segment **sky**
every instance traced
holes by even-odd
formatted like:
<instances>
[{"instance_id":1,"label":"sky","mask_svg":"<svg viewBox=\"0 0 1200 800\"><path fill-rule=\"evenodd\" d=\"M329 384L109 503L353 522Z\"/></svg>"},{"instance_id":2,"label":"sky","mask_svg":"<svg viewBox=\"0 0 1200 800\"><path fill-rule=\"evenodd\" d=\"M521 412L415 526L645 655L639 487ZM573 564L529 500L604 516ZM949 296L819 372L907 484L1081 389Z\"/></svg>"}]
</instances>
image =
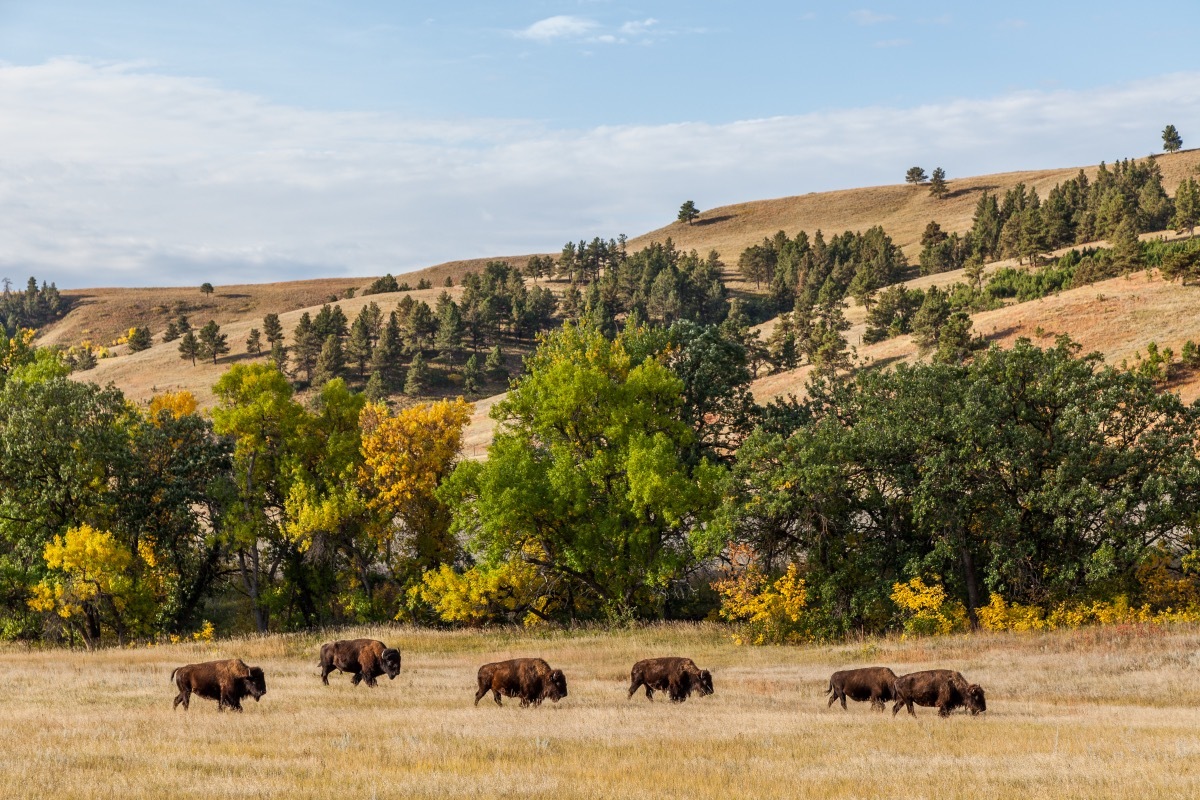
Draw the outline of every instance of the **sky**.
<instances>
[{"instance_id":1,"label":"sky","mask_svg":"<svg viewBox=\"0 0 1200 800\"><path fill-rule=\"evenodd\" d=\"M685 199L704 209L744 201L901 181L908 166L944 167L949 177L1095 163L1160 151L1163 125L1175 124L1188 147L1200 142L1200 48L1194 47L1194 0L1160 0L1149 13L1119 2L725 2L628 2L597 0L246 2L0 0L0 276L54 280L59 287L186 285L396 274L453 259L557 251L565 241L640 234L671 222Z\"/></svg>"}]
</instances>

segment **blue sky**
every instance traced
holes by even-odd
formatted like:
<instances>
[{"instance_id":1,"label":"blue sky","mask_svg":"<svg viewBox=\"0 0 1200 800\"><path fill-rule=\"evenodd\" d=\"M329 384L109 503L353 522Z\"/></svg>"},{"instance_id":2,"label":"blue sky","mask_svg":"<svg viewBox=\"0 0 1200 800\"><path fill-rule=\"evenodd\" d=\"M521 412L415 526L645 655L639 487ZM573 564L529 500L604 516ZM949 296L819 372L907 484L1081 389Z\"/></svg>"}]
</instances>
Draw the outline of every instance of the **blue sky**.
<instances>
[{"instance_id":1,"label":"blue sky","mask_svg":"<svg viewBox=\"0 0 1200 800\"><path fill-rule=\"evenodd\" d=\"M1156 151L1163 124L1176 123L1188 147L1200 138L1200 66L1194 45L1193 2L1159 2L1147 13L1123 3L976 3L562 2L81 2L0 0L0 228L0 270L19 281L30 272L67 286L174 284L396 273L453 258L556 250L565 240L640 233L669 222L684 198L706 208L744 200L898 181L910 165L943 166L951 177L999 170L1083 164Z\"/></svg>"}]
</instances>

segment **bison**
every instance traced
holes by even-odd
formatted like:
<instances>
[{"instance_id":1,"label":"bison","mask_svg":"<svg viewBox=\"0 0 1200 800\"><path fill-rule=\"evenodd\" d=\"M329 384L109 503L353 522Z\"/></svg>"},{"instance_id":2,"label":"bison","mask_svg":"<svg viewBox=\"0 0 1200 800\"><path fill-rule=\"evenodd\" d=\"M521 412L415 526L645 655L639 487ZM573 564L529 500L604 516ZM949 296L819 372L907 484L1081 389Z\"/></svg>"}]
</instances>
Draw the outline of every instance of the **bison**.
<instances>
[{"instance_id":1,"label":"bison","mask_svg":"<svg viewBox=\"0 0 1200 800\"><path fill-rule=\"evenodd\" d=\"M714 693L711 673L707 670L700 670L690 658L674 657L662 657L642 660L634 664L631 671L631 683L627 699L631 698L639 688L644 686L647 699L652 701L655 690L668 692L671 702L684 702L694 689L701 696L706 696Z\"/></svg>"},{"instance_id":2,"label":"bison","mask_svg":"<svg viewBox=\"0 0 1200 800\"><path fill-rule=\"evenodd\" d=\"M948 670L930 670L905 675L895 679L895 702L893 706L893 717L903 705L915 717L914 704L924 706L936 706L940 717L947 717L956 707L965 706L973 715L986 711L985 691L977 684L969 684L959 672Z\"/></svg>"},{"instance_id":3,"label":"bison","mask_svg":"<svg viewBox=\"0 0 1200 800\"><path fill-rule=\"evenodd\" d=\"M352 684L356 685L365 679L366 685L373 687L377 685L376 677L386 674L390 679L394 679L401 671L401 655L397 648L389 648L382 642L370 639L340 640L324 644L320 652L321 680L328 686L328 674L334 670L353 673Z\"/></svg>"},{"instance_id":4,"label":"bison","mask_svg":"<svg viewBox=\"0 0 1200 800\"><path fill-rule=\"evenodd\" d=\"M889 667L868 667L857 669L838 671L831 675L827 690L830 696L827 707L831 707L835 701L840 701L843 710L847 709L846 698L856 701L870 701L872 709L883 711L886 702L895 698L894 685L897 677Z\"/></svg>"},{"instance_id":5,"label":"bison","mask_svg":"<svg viewBox=\"0 0 1200 800\"><path fill-rule=\"evenodd\" d=\"M238 712L242 712L241 699L248 696L253 697L256 702L266 693L265 677L262 669L258 667L249 667L240 659L229 659L182 666L172 671L171 676L180 691L174 701L173 709L182 704L186 711L189 707L190 697L193 693L201 697L218 700L218 711L222 711L227 707Z\"/></svg>"},{"instance_id":6,"label":"bison","mask_svg":"<svg viewBox=\"0 0 1200 800\"><path fill-rule=\"evenodd\" d=\"M477 677L478 688L475 697L475 706L490 690L497 705L502 705L501 696L520 698L520 706L525 707L531 704L538 706L545 698L556 702L568 695L564 673L558 669L551 669L547 662L539 658L523 658L487 664L480 666Z\"/></svg>"}]
</instances>

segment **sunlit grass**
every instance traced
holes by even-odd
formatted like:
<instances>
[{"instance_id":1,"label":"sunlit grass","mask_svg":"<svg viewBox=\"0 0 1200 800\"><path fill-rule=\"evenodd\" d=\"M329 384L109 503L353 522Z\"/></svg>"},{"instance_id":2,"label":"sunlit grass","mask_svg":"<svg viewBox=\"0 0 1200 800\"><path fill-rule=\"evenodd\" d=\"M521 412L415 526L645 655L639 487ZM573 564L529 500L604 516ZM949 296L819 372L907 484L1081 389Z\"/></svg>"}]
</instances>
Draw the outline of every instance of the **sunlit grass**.
<instances>
[{"instance_id":1,"label":"sunlit grass","mask_svg":"<svg viewBox=\"0 0 1200 800\"><path fill-rule=\"evenodd\" d=\"M5 748L0 764L0 790L10 797L554 797L938 797L1188 797L1200 794L1200 681L1200 630L1126 627L1058 633L959 637L912 641L876 640L806 648L736 648L721 627L669 625L629 630L443 632L396 627L97 652L0 650L5 691L0 722ZM919 719L872 713L865 703L827 710L824 689L833 669L869 663L887 664L898 672L937 666L956 668L988 689L988 714L939 720L934 709L918 709ZM218 714L214 703L196 699L190 712L171 710L170 670L181 663L236 655L267 670L268 694L241 714ZM535 654L566 671L571 695L558 704L520 710L515 702L472 704L476 668L485 661ZM629 668L639 657L684 654L713 671L717 694L678 705L625 698ZM317 671L317 648L333 637L374 636L403 649L403 672L372 691L335 672L323 687Z\"/></svg>"}]
</instances>

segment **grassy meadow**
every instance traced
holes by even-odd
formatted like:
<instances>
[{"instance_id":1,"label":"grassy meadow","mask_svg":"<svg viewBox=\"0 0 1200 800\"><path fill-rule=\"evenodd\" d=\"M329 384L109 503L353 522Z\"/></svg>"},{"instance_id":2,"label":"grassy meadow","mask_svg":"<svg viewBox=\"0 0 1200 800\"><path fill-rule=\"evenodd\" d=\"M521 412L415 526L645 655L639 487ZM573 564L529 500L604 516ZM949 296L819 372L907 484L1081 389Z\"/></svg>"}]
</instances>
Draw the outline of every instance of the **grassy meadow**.
<instances>
[{"instance_id":1,"label":"grassy meadow","mask_svg":"<svg viewBox=\"0 0 1200 800\"><path fill-rule=\"evenodd\" d=\"M1196 797L1200 792L1200 628L1121 626L1050 633L963 636L911 641L881 640L820 647L736 648L722 627L668 625L611 632L438 632L397 627L246 639L89 653L55 650L0 649L4 694L0 704L0 792L9 797L106 798L520 797L525 798L675 797L1120 798ZM826 679L834 669L865 664L890 665L897 673L935 667L955 668L987 689L989 712L975 719L960 712L942 721L933 709L918 709L918 719L871 712L866 704L826 708ZM194 698L190 712L172 711L171 669L179 664L235 656L266 669L268 692L258 704L247 698L245 714L217 713L215 702ZM478 664L523 655L540 655L567 673L570 696L557 704L521 710L515 701L472 703ZM716 695L677 704L626 697L629 668L639 657L686 654L714 673ZM316 654L322 639L374 636L402 649L403 671L372 690L334 672L327 688L319 682Z\"/></svg>"}]
</instances>

